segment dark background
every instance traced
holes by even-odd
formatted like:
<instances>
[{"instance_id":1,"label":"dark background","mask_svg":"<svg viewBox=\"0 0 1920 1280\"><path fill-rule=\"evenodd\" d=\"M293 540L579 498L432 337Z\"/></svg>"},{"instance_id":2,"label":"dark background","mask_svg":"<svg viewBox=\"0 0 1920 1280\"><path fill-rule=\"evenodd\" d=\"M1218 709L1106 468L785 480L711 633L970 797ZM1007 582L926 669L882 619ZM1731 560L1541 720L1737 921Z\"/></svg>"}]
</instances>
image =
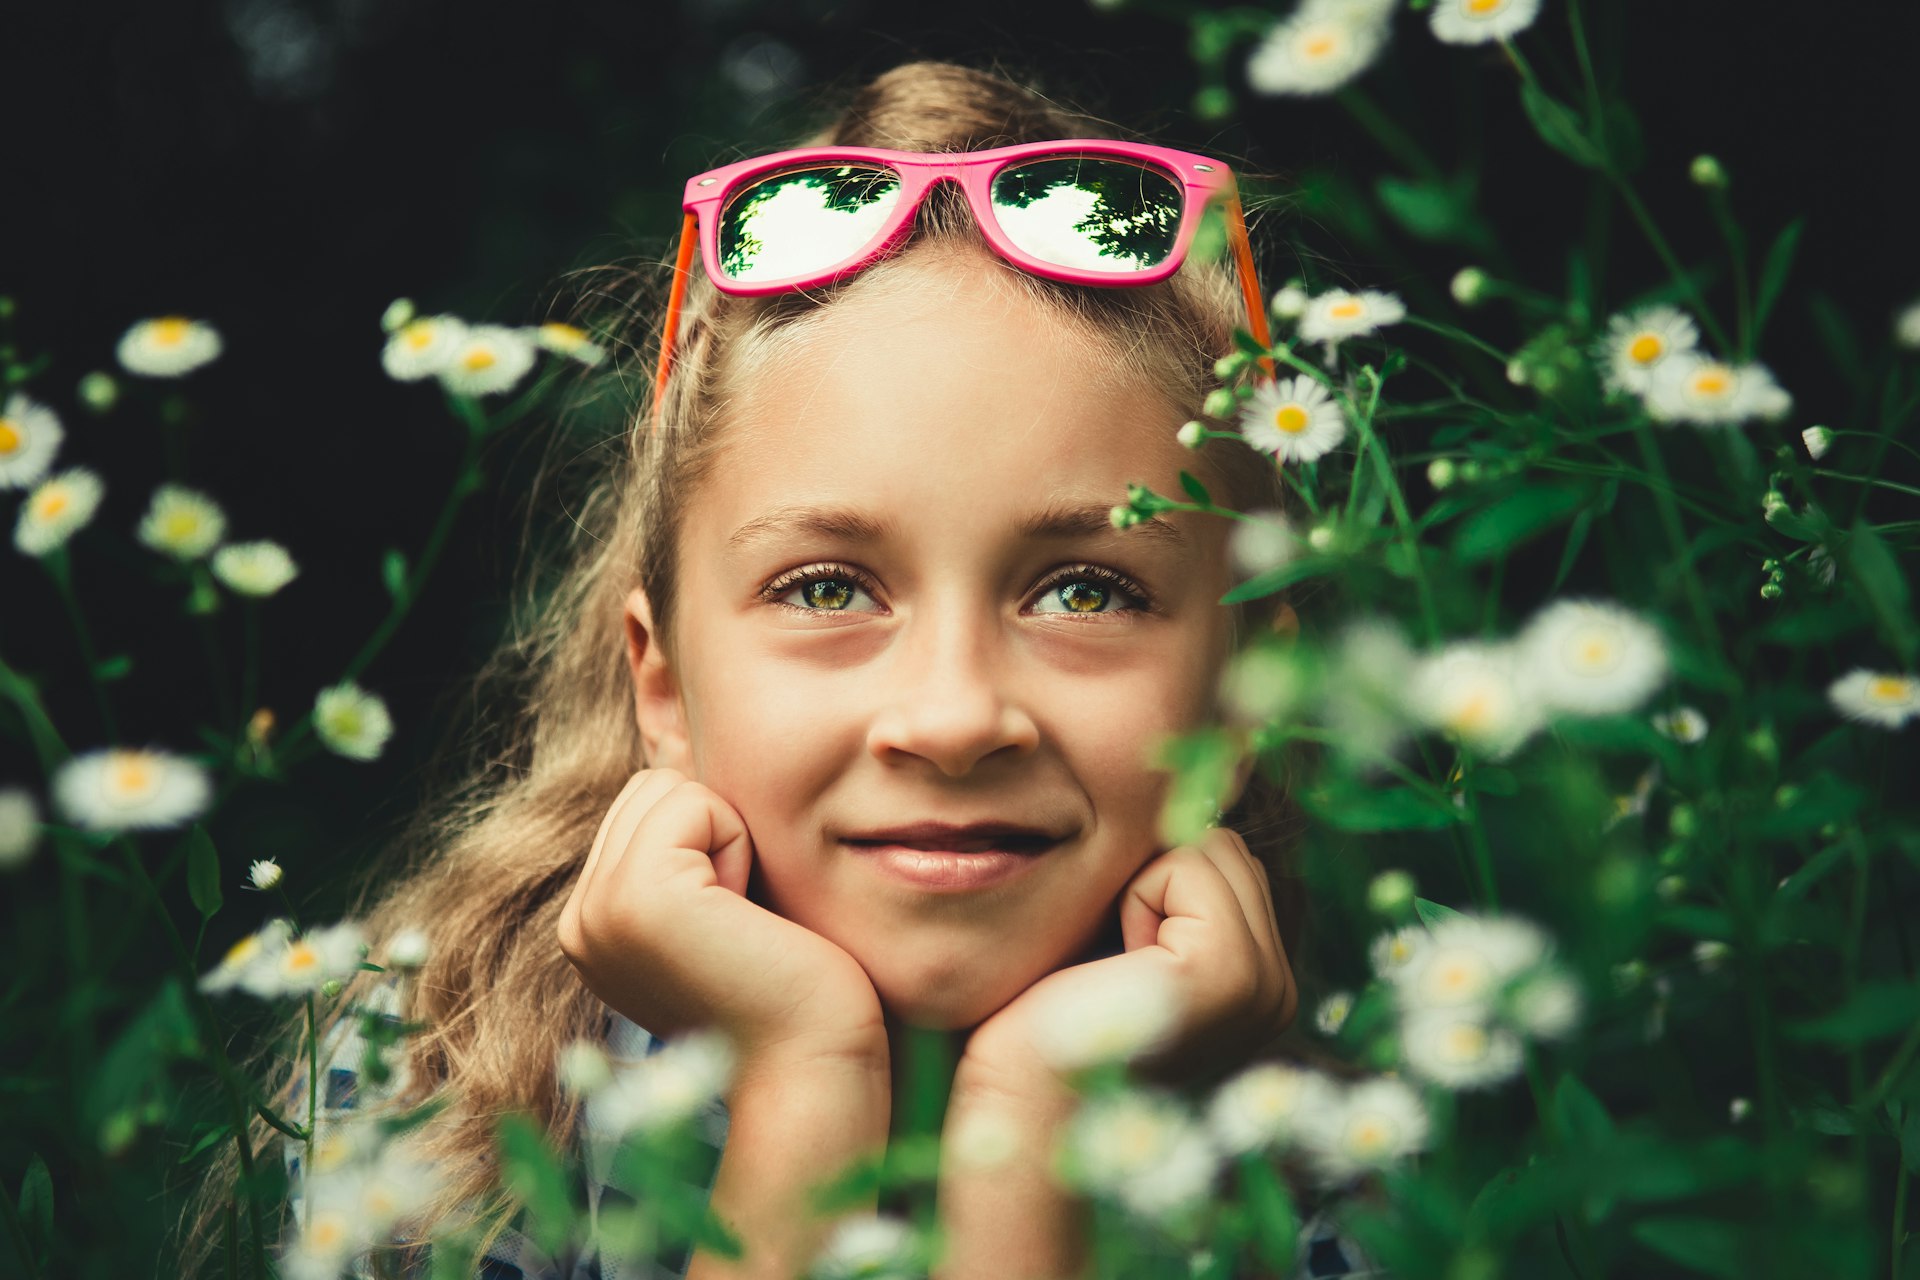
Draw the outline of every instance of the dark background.
<instances>
[{"instance_id":1,"label":"dark background","mask_svg":"<svg viewBox=\"0 0 1920 1280\"><path fill-rule=\"evenodd\" d=\"M495 5L444 0L229 0L226 4L14 4L4 21L6 129L0 167L0 288L18 307L7 336L21 358L53 357L27 391L58 410L70 433L56 465L97 467L108 483L103 511L74 544L76 584L101 653L131 652L134 675L112 688L125 739L198 751L192 727L210 721L209 664L180 587L155 581L155 559L130 536L154 486L171 474L165 433L174 431L180 478L222 502L235 540L269 537L288 545L304 572L266 607L262 700L290 724L340 671L386 611L380 552L421 547L463 445L432 384L395 385L379 369L380 313L396 295L474 320L527 324L550 316L569 270L666 251L689 172L787 144L864 78L915 56L949 57L1036 73L1050 91L1184 147L1242 158L1270 172L1345 174L1359 189L1399 167L1331 100L1242 96L1243 114L1219 125L1188 109L1198 78L1179 18L1044 0L921 7L873 0L761 0ZM1903 191L1920 114L1910 85L1920 19L1911 7L1588 1L1600 74L1639 113L1646 155L1637 184L1683 260L1719 262L1722 251L1686 163L1703 150L1723 159L1756 256L1792 216L1809 215L1796 271L1760 354L1798 401L1791 423L1845 426L1860 407L1818 339L1806 298L1818 289L1877 351L1898 307L1920 294L1920 257ZM424 768L458 712L460 685L501 630L540 438L517 431L488 454L488 486L467 508L415 614L360 680L386 698L400 730L377 764L318 757L290 788L244 790L214 825L230 884L249 858L281 857L302 916L323 921L339 911L343 877L417 801ZM1484 204L1529 285L1557 294L1593 197L1590 175L1539 143L1519 111L1513 75L1495 48L1438 45L1421 14L1400 13L1387 55L1359 83L1448 167L1479 166ZM8 549L0 554L0 652L43 681L57 722L75 751L105 743L58 600L44 572ZM186 418L164 427L161 385L137 381L105 418L80 410L73 389L135 319L172 312L208 319L225 335L226 354L185 381ZM1325 213L1281 226L1297 243L1267 246L1269 292L1309 253L1358 284L1432 295L1470 255L1392 234L1384 250ZM1610 308L1665 277L1618 205L1602 300ZM1551 0L1520 46L1565 97L1576 97L1563 0ZM209 955L264 916L241 908L215 919ZM0 742L0 782L33 777L20 745ZM1491 342L1518 345L1509 312L1469 322ZM239 619L231 607L216 617L228 659L239 653ZM50 892L51 868L40 866L10 892ZM1723 316L1731 312L1724 278L1710 295ZM1227 62L1237 88L1246 50ZM193 918L177 880L178 919Z\"/></svg>"}]
</instances>

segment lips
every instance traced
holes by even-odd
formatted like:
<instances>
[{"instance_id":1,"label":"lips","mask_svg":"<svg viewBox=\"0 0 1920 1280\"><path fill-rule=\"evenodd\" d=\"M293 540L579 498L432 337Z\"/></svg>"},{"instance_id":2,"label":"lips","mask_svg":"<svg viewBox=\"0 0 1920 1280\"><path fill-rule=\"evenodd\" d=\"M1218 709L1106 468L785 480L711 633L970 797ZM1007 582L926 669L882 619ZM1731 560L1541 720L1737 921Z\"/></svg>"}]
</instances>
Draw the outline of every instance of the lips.
<instances>
[{"instance_id":1,"label":"lips","mask_svg":"<svg viewBox=\"0 0 1920 1280\"><path fill-rule=\"evenodd\" d=\"M850 838L844 842L856 847L873 848L891 847L926 852L968 854L996 852L1007 852L1024 855L1036 855L1061 842L1057 838L1041 835L1004 834L967 840L949 838L909 839L882 837L868 839Z\"/></svg>"},{"instance_id":2,"label":"lips","mask_svg":"<svg viewBox=\"0 0 1920 1280\"><path fill-rule=\"evenodd\" d=\"M999 851L1027 854L1039 853L1065 840L1067 835L1053 828L1037 824L999 820L984 820L968 823L955 823L927 821L849 833L842 837L845 843L858 847L895 847L926 852L981 853Z\"/></svg>"}]
</instances>

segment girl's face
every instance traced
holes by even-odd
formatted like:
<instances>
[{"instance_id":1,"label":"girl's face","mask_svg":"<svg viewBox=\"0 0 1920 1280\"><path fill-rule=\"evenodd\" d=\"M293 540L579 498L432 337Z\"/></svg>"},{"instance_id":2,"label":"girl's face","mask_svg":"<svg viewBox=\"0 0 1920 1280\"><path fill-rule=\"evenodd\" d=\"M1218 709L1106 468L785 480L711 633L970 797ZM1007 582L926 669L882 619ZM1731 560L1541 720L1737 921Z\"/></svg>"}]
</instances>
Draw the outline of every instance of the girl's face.
<instances>
[{"instance_id":1,"label":"girl's face","mask_svg":"<svg viewBox=\"0 0 1920 1280\"><path fill-rule=\"evenodd\" d=\"M1074 962L1116 927L1119 891L1162 846L1156 823L1168 776L1148 765L1155 740L1205 721L1228 642L1226 521L1189 512L1162 516L1166 529L1114 531L1107 516L1131 482L1179 496L1178 473L1198 460L1174 438L1183 415L1148 387L1124 380L1050 314L1018 296L979 249L915 254L912 289L885 284L838 301L781 357L754 371L729 407L724 456L683 517L674 672L666 672L642 591L628 602L639 715L653 766L678 768L737 808L755 844L754 900L837 944L865 968L890 1015L925 1027L974 1027L1046 974ZM935 893L887 876L843 836L926 822L1008 821L1068 834L1011 883ZM1070 529L1026 531L1042 515L1071 515Z\"/></svg>"}]
</instances>

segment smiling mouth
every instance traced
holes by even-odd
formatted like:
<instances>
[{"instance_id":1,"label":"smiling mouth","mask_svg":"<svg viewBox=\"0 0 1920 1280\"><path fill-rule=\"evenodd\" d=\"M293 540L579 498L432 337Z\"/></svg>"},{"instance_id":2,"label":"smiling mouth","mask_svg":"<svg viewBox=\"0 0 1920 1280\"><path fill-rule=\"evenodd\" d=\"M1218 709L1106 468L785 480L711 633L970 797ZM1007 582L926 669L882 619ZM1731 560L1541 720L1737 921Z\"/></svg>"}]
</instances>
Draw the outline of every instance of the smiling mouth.
<instances>
[{"instance_id":1,"label":"smiling mouth","mask_svg":"<svg viewBox=\"0 0 1920 1280\"><path fill-rule=\"evenodd\" d=\"M847 839L843 842L855 848L905 848L924 852L966 854L1005 852L1026 856L1037 855L1064 842L1043 836L1005 835L969 841L950 841L928 840L915 841Z\"/></svg>"}]
</instances>

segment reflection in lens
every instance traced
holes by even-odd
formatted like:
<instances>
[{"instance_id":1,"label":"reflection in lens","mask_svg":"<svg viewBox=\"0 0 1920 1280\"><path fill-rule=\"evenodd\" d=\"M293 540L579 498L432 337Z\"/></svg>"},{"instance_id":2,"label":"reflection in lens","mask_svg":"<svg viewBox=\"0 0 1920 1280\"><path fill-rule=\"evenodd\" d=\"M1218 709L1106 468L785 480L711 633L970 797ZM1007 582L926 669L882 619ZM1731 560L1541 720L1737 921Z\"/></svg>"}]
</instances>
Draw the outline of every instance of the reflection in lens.
<instances>
[{"instance_id":1,"label":"reflection in lens","mask_svg":"<svg viewBox=\"0 0 1920 1280\"><path fill-rule=\"evenodd\" d=\"M745 282L783 279L829 267L848 258L873 239L900 195L900 180L892 170L867 166L844 165L792 171L761 180L733 200L724 212L718 233L721 269L729 278Z\"/></svg>"},{"instance_id":2,"label":"reflection in lens","mask_svg":"<svg viewBox=\"0 0 1920 1280\"><path fill-rule=\"evenodd\" d=\"M1047 262L1092 271L1122 273L1148 269L1167 260L1177 239L1184 195L1181 186L1163 172L1128 162L1090 157L1045 160L1016 165L995 176L991 189L996 219L1009 238L1024 251Z\"/></svg>"}]
</instances>

